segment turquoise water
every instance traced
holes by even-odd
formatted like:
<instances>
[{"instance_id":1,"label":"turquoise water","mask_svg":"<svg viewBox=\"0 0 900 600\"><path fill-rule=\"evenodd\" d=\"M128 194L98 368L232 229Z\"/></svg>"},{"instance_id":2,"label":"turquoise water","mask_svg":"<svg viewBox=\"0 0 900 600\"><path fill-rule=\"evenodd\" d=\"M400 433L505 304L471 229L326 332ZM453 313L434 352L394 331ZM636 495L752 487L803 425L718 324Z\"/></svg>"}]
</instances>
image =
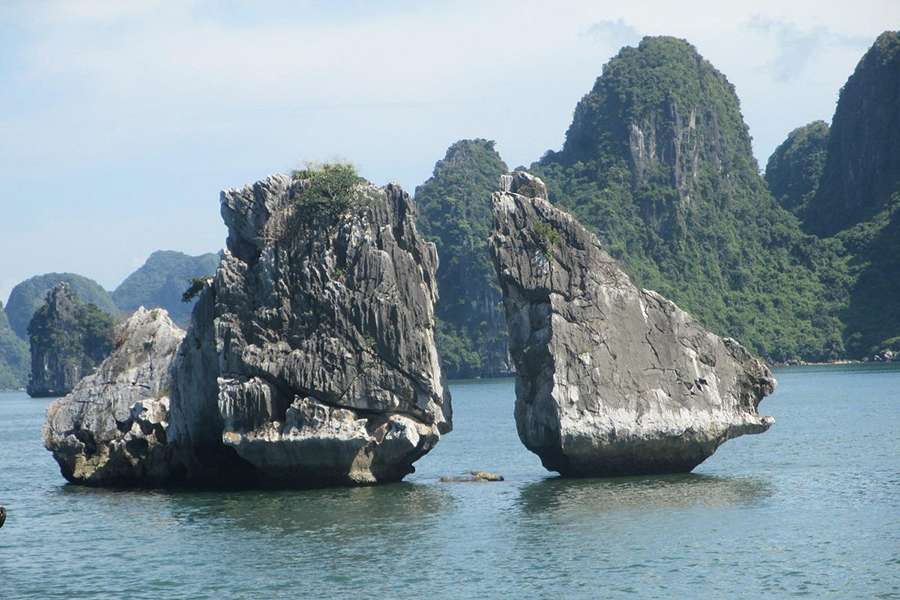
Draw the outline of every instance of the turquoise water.
<instances>
[{"instance_id":1,"label":"turquoise water","mask_svg":"<svg viewBox=\"0 0 900 600\"><path fill-rule=\"evenodd\" d=\"M732 440L691 475L571 481L555 478L518 442L512 417L513 383L509 380L453 384L455 431L448 435L404 483L371 488L286 492L178 493L91 490L65 484L49 454L41 447L40 430L47 401L29 399L23 394L0 394L0 501L10 513L0 532L0 598L421 598L700 598L769 597L900 598L900 368L851 366L786 369L778 372L779 390L761 406L778 420L769 433ZM439 476L484 468L507 476L503 483L439 483Z\"/></svg>"}]
</instances>

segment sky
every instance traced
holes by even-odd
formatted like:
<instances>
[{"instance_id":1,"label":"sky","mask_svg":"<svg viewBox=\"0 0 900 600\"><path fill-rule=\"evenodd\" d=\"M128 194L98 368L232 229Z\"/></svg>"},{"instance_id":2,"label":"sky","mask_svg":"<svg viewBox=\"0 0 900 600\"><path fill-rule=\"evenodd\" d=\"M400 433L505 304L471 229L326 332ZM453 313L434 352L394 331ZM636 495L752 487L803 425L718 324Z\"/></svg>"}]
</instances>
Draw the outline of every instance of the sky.
<instances>
[{"instance_id":1,"label":"sky","mask_svg":"<svg viewBox=\"0 0 900 600\"><path fill-rule=\"evenodd\" d=\"M687 39L735 85L761 166L791 129L818 119L830 121L841 85L879 33L900 23L900 0L755 0L751 2L596 1L358 2L163 0L105 1L0 0L0 299L5 301L14 284L35 274L56 271L80 272L112 290L157 248L196 254L222 249L226 232L219 215L218 191L248 184L275 172L285 172L308 161L348 160L377 185L396 180L412 193L456 139L478 137L493 139L507 165L528 165L549 149L559 149L576 103L591 88L603 65L624 45L635 45L644 35L671 35Z\"/></svg>"}]
</instances>

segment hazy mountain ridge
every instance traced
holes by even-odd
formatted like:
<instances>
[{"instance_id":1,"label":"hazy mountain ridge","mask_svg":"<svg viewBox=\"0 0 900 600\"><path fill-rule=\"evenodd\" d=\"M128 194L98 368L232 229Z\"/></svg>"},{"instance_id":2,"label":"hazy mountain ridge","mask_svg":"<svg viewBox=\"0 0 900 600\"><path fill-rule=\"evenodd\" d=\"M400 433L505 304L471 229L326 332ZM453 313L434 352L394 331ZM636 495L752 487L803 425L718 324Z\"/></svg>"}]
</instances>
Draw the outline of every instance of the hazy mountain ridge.
<instances>
[{"instance_id":1,"label":"hazy mountain ridge","mask_svg":"<svg viewBox=\"0 0 900 600\"><path fill-rule=\"evenodd\" d=\"M209 253L196 256L191 256L175 251L165 251L161 250L152 253L144 264L125 279L112 293L112 298L122 312L129 314L141 306L150 309L159 307L167 310L171 318L177 323L184 325L189 321L193 302L186 303L182 301L182 294L191 285L191 279L213 275L220 261L220 255L216 253Z\"/></svg>"},{"instance_id":2,"label":"hazy mountain ridge","mask_svg":"<svg viewBox=\"0 0 900 600\"><path fill-rule=\"evenodd\" d=\"M5 307L0 302L0 389L12 389L23 388L28 384L31 368L28 327L35 314L44 306L48 293L60 283L66 283L81 303L95 305L98 310L116 319L126 316L142 305L149 309L160 307L166 309L175 321L184 324L188 321L194 302L183 303L182 294L190 286L192 278L211 276L219 265L220 254L214 253L191 256L175 251L161 251L153 252L141 267L132 273L112 292L106 291L99 283L84 276L72 273L50 273L34 276L16 285L11 292L9 304Z\"/></svg>"},{"instance_id":3,"label":"hazy mountain ridge","mask_svg":"<svg viewBox=\"0 0 900 600\"><path fill-rule=\"evenodd\" d=\"M15 286L11 292L5 310L12 328L22 340L28 340L28 326L33 316L45 302L48 292L61 283L66 283L82 302L94 304L101 310L111 315L118 315L119 311L109 293L97 282L81 275L70 273L47 273L29 278Z\"/></svg>"}]
</instances>

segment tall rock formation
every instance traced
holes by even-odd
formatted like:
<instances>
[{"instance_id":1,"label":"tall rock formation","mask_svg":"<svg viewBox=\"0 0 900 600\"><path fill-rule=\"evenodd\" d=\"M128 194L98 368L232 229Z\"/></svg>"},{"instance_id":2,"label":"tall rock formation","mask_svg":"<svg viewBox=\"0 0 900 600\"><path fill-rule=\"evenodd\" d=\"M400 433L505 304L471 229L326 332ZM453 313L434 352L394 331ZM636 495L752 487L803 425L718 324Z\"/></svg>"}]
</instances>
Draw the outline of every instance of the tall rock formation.
<instances>
[{"instance_id":1,"label":"tall rock formation","mask_svg":"<svg viewBox=\"0 0 900 600\"><path fill-rule=\"evenodd\" d=\"M829 134L827 157L820 184L805 220L807 229L821 236L829 236L875 216L889 205L891 198L900 188L900 62L900 31L887 31L880 35L863 57L841 91Z\"/></svg>"},{"instance_id":2,"label":"tall rock formation","mask_svg":"<svg viewBox=\"0 0 900 600\"><path fill-rule=\"evenodd\" d=\"M54 287L47 295L45 304L34 315L28 328L31 352L31 377L26 391L33 397L61 396L70 392L81 378L91 373L111 351L113 346L113 319L94 305L81 302L67 283L63 282Z\"/></svg>"},{"instance_id":3,"label":"tall rock formation","mask_svg":"<svg viewBox=\"0 0 900 600\"><path fill-rule=\"evenodd\" d=\"M769 160L766 175L770 188L788 208L800 198L801 209L796 211L806 229L821 236L816 245L818 256L837 255L821 275L828 291L835 299L831 309L840 318L846 357L867 358L887 351L900 352L900 170L900 31L882 33L862 58L841 92L828 136L821 123L794 131Z\"/></svg>"},{"instance_id":4,"label":"tall rock formation","mask_svg":"<svg viewBox=\"0 0 900 600\"><path fill-rule=\"evenodd\" d=\"M487 241L491 223L490 196L500 175L509 170L494 148L494 142L482 139L459 140L449 148L444 159L437 162L432 177L416 189L416 202L420 210L419 223L424 234L436 244L441 259L437 275L440 298L437 308L437 340L444 370L451 379L503 375L511 372L499 290L490 260Z\"/></svg>"},{"instance_id":5,"label":"tall rock formation","mask_svg":"<svg viewBox=\"0 0 900 600\"><path fill-rule=\"evenodd\" d=\"M53 452L64 476L70 481L94 485L140 483L151 485L171 480L177 467L167 443L169 397L172 384L170 367L185 335L161 309L147 310L141 307L116 329L116 348L95 373L79 381L70 395L50 405L44 429L44 445Z\"/></svg>"},{"instance_id":6,"label":"tall rock formation","mask_svg":"<svg viewBox=\"0 0 900 600\"><path fill-rule=\"evenodd\" d=\"M831 290L819 277L823 253L802 233L794 217L777 205L760 176L734 87L686 41L667 37L647 37L636 47L626 47L606 65L591 91L578 103L561 152L549 152L530 169L547 182L550 199L570 210L595 231L608 250L640 285L655 289L679 303L716 332L736 338L772 360L832 358L842 353L840 323L835 314Z\"/></svg>"},{"instance_id":7,"label":"tall rock formation","mask_svg":"<svg viewBox=\"0 0 900 600\"><path fill-rule=\"evenodd\" d=\"M769 369L732 339L723 339L705 330L693 318L658 293L637 288L593 236L570 215L548 203L544 182L521 171L503 178L501 191L493 195L494 227L490 242L502 291L509 330L510 348L517 370L515 415L519 436L528 449L538 454L546 468L571 476L607 476L690 471L731 437L766 431L774 419L757 414L758 403L775 388Z\"/></svg>"},{"instance_id":8,"label":"tall rock formation","mask_svg":"<svg viewBox=\"0 0 900 600\"><path fill-rule=\"evenodd\" d=\"M373 483L398 480L413 470L412 463L430 450L451 427L450 397L443 382L434 340L437 251L416 232L414 203L396 184L380 188L359 179L349 167L328 164L323 168L294 173L293 177L277 175L248 187L222 192L221 211L229 232L226 249L217 273L202 286L189 329L171 365L170 400L165 416L146 418L165 423L153 443L165 438L165 446L151 454L165 457L166 469L137 465L128 473L132 483L261 483L296 486ZM164 473L164 477L147 477L147 472ZM128 402L114 403L123 410Z\"/></svg>"},{"instance_id":9,"label":"tall rock formation","mask_svg":"<svg viewBox=\"0 0 900 600\"><path fill-rule=\"evenodd\" d=\"M213 276L221 257L215 253L209 253L197 256L191 256L175 251L157 251L152 253L144 264L137 270L129 275L112 293L112 299L123 313L129 314L141 306L148 308L164 308L172 319L180 325L186 325L190 320L192 303L182 302L182 295L193 279Z\"/></svg>"},{"instance_id":10,"label":"tall rock formation","mask_svg":"<svg viewBox=\"0 0 900 600\"><path fill-rule=\"evenodd\" d=\"M35 313L45 302L47 294L60 283L66 283L81 301L94 305L107 314L115 317L118 313L118 309L107 291L95 281L80 275L69 273L48 273L35 276L19 283L11 291L6 309L11 327L21 339L28 341L28 326Z\"/></svg>"}]
</instances>

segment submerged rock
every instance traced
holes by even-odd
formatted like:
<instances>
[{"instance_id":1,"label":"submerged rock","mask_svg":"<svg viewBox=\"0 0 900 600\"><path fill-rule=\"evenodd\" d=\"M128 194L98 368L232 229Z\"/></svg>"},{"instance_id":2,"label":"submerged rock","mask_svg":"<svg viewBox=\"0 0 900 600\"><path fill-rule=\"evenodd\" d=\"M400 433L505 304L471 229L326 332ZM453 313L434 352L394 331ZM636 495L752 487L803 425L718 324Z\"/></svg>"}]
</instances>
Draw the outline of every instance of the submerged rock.
<instances>
[{"instance_id":1,"label":"submerged rock","mask_svg":"<svg viewBox=\"0 0 900 600\"><path fill-rule=\"evenodd\" d=\"M411 464L431 449L451 427L450 397L443 380L434 341L437 251L416 232L413 201L398 186L375 187L349 172L328 170L292 177L276 175L246 188L222 192L221 209L228 231L227 248L215 276L191 287L200 293L187 334L162 348L146 344L147 334L135 326L122 332L121 347L102 366L97 378L84 380L75 394L50 408L45 442L71 480L89 483L112 481L140 484L198 483L219 485L256 483L298 486L373 483L398 480L414 470ZM129 357L144 348L136 363L153 367L122 376L131 387L117 388L121 352Z\"/></svg>"},{"instance_id":2,"label":"submerged rock","mask_svg":"<svg viewBox=\"0 0 900 600\"><path fill-rule=\"evenodd\" d=\"M439 480L443 483L472 482L497 482L504 481L504 477L498 474L486 471L476 470L478 471L469 471L467 474L458 476L441 476Z\"/></svg>"},{"instance_id":3,"label":"submerged rock","mask_svg":"<svg viewBox=\"0 0 900 600\"><path fill-rule=\"evenodd\" d=\"M141 307L117 328L115 349L102 363L96 372L78 382L71 394L52 403L49 408L43 434L45 446L52 452L67 480L79 483L93 484L160 483L171 478L174 465L167 445L168 412L171 381L170 366L185 334L171 320L165 310L157 309L149 311Z\"/></svg>"},{"instance_id":4,"label":"submerged rock","mask_svg":"<svg viewBox=\"0 0 900 600\"><path fill-rule=\"evenodd\" d=\"M660 294L637 288L600 245L599 241L570 215L548 203L544 182L522 171L502 177L501 190L493 195L494 225L491 240L494 263L500 279L510 337L510 348L517 370L515 415L519 436L528 449L537 454L546 468L570 476L607 476L690 471L731 437L766 431L775 419L757 414L759 401L774 390L775 382L768 368L733 340L714 335Z\"/></svg>"}]
</instances>

